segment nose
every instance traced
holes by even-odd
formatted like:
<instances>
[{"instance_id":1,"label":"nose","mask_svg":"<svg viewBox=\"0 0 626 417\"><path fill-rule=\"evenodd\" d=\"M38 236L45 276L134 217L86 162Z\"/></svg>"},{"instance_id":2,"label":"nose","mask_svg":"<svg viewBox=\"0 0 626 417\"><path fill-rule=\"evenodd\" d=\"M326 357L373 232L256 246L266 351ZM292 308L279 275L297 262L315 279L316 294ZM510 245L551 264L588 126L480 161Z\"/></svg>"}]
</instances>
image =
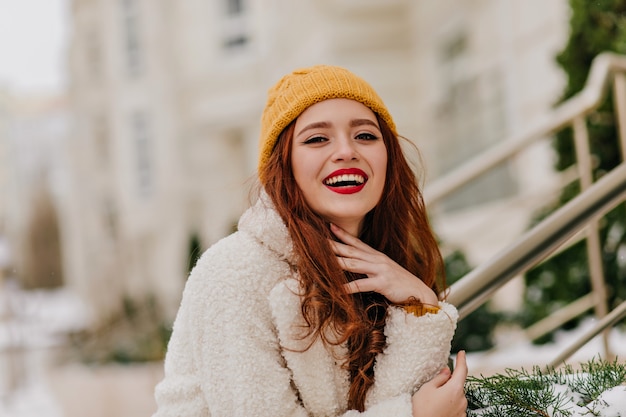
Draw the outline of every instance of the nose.
<instances>
[{"instance_id":1,"label":"nose","mask_svg":"<svg viewBox=\"0 0 626 417\"><path fill-rule=\"evenodd\" d=\"M350 137L342 135L341 137L335 140L335 147L334 152L333 159L337 161L341 161L354 160L358 159L358 154L355 141Z\"/></svg>"}]
</instances>

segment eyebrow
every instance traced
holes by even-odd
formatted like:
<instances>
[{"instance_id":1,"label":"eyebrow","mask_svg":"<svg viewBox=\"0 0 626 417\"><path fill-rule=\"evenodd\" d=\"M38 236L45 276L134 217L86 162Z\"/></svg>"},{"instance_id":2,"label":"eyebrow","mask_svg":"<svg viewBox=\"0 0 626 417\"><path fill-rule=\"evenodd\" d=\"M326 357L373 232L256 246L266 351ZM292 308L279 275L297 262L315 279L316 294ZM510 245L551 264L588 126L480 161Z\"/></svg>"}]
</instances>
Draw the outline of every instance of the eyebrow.
<instances>
[{"instance_id":1,"label":"eyebrow","mask_svg":"<svg viewBox=\"0 0 626 417\"><path fill-rule=\"evenodd\" d=\"M370 125L379 129L378 125L376 123L369 119L352 119L350 123L350 127L357 127L365 125Z\"/></svg>"},{"instance_id":2,"label":"eyebrow","mask_svg":"<svg viewBox=\"0 0 626 417\"><path fill-rule=\"evenodd\" d=\"M304 132L308 130L319 128L328 128L332 125L328 122L315 122L308 125L307 125L303 128L297 133L297 136L301 135Z\"/></svg>"},{"instance_id":3,"label":"eyebrow","mask_svg":"<svg viewBox=\"0 0 626 417\"><path fill-rule=\"evenodd\" d=\"M323 121L319 122L314 122L306 126L299 131L296 135L297 136L301 135L305 131L318 128L330 128L332 124L328 122ZM379 129L379 126L373 121L369 119L354 119L349 122L350 127L357 127L365 125L369 125Z\"/></svg>"}]
</instances>

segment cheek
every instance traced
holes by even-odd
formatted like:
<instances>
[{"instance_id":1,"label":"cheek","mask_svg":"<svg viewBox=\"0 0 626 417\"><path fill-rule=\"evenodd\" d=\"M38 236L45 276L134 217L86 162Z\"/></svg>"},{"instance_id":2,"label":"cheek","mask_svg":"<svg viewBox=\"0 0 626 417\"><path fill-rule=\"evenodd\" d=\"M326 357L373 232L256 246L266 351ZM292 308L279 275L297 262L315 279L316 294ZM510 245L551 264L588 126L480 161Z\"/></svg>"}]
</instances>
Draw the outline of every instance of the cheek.
<instances>
[{"instance_id":1,"label":"cheek","mask_svg":"<svg viewBox=\"0 0 626 417\"><path fill-rule=\"evenodd\" d=\"M310 175L308 171L308 166L306 163L306 159L301 158L297 153L293 153L291 158L292 170L292 174L295 180L296 184L301 190L305 191L306 181L308 176Z\"/></svg>"},{"instance_id":2,"label":"cheek","mask_svg":"<svg viewBox=\"0 0 626 417\"><path fill-rule=\"evenodd\" d=\"M382 147L384 148L377 154L378 157L375 162L376 166L376 170L382 174L380 177L383 184L385 183L387 174L387 169L388 159L387 155L386 148Z\"/></svg>"},{"instance_id":3,"label":"cheek","mask_svg":"<svg viewBox=\"0 0 626 417\"><path fill-rule=\"evenodd\" d=\"M321 162L318 154L309 152L303 152L301 150L298 152L293 152L291 160L293 176L297 179L304 180L309 180L315 177L319 172L321 168Z\"/></svg>"},{"instance_id":4,"label":"cheek","mask_svg":"<svg viewBox=\"0 0 626 417\"><path fill-rule=\"evenodd\" d=\"M385 155L385 158L381 158L378 162L378 168L377 166L378 171L382 173L383 174L378 176L378 186L380 195L382 196L385 187L387 175L387 159Z\"/></svg>"}]
</instances>

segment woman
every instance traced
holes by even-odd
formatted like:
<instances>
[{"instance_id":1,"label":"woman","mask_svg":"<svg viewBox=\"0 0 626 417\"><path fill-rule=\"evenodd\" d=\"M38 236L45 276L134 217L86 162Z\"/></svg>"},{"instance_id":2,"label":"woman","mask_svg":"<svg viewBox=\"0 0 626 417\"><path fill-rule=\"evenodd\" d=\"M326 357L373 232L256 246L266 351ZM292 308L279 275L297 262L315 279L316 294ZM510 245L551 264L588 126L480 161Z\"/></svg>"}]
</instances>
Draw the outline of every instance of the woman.
<instances>
[{"instance_id":1,"label":"woman","mask_svg":"<svg viewBox=\"0 0 626 417\"><path fill-rule=\"evenodd\" d=\"M199 259L187 283L165 361L165 377L156 390L158 409L154 417L179 416L362 416L452 417L465 415L466 402L463 388L467 370L464 353L458 354L456 370L451 374L446 365L457 317L456 308L437 299L443 288L442 261L415 178L401 150L393 119L375 91L362 79L341 67L315 66L286 75L269 91L267 104L262 117L259 166L260 198L240 219L238 231L214 245Z\"/></svg>"}]
</instances>

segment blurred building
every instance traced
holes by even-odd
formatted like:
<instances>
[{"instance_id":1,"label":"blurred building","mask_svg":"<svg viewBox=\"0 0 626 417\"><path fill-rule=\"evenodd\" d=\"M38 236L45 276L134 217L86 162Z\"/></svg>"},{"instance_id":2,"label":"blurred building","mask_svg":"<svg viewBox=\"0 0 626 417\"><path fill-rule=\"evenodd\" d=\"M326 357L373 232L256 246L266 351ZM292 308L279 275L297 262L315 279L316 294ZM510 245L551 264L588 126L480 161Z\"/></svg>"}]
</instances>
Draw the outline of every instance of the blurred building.
<instances>
[{"instance_id":1,"label":"blurred building","mask_svg":"<svg viewBox=\"0 0 626 417\"><path fill-rule=\"evenodd\" d=\"M6 234L8 186L8 179L9 175L8 164L9 155L8 150L8 135L9 113L9 93L0 86L0 296L1 296L4 277L8 270L10 261L9 248Z\"/></svg>"},{"instance_id":2,"label":"blurred building","mask_svg":"<svg viewBox=\"0 0 626 417\"><path fill-rule=\"evenodd\" d=\"M436 2L415 2L413 31L414 49L418 70L415 78L418 92L413 110L416 118L415 136L428 164L428 180L433 180L494 145L519 133L544 117L557 101L565 84L564 74L556 62L556 55L564 48L568 37L570 9L567 1L515 0L510 1L486 0L463 1L444 0ZM438 213L435 219L436 227L444 242L462 247L474 265L485 261L528 226L530 216L558 195L560 180L553 171L554 156L549 141L545 140L530 148L513 161L478 179L443 202L444 213Z\"/></svg>"},{"instance_id":3,"label":"blurred building","mask_svg":"<svg viewBox=\"0 0 626 417\"><path fill-rule=\"evenodd\" d=\"M63 284L63 263L61 251L61 217L63 213L65 173L64 143L67 138L69 118L66 102L63 97L12 97L8 95L5 104L5 130L0 135L0 156L2 164L0 171L0 212L3 223L0 232L6 235L11 255L12 273L19 280L21 285L27 288L55 287Z\"/></svg>"},{"instance_id":4,"label":"blurred building","mask_svg":"<svg viewBox=\"0 0 626 417\"><path fill-rule=\"evenodd\" d=\"M434 5L430 2L417 2L414 12L415 19L414 30L415 48L418 65L418 95L415 113L419 119L417 136L428 142L425 146L431 149L431 165L437 175L451 170L466 160L521 129L541 116L557 99L563 86L562 75L556 65L555 56L563 47L567 39L569 9L566 1L476 1L462 2L443 0ZM459 208L482 202L490 198L513 194L517 187L525 187L516 181L528 177L517 172L515 167L506 167L463 192L452 205Z\"/></svg>"},{"instance_id":5,"label":"blurred building","mask_svg":"<svg viewBox=\"0 0 626 417\"><path fill-rule=\"evenodd\" d=\"M370 81L387 103L402 135L415 141L422 153L429 182L512 133L551 107L563 82L552 58L565 42L568 16L567 1L515 0L507 2L492 0L417 2L409 0L302 0L186 0L154 2L149 0L72 0L72 32L69 61L73 126L68 148L71 181L62 219L66 281L82 291L91 301L101 318L115 311L123 298L155 297L173 317L197 245L204 249L233 230L248 201L248 192L255 172L259 123L267 89L285 73L299 67L323 63L345 66ZM550 161L548 149L541 149L528 160L509 164L471 189L448 200L443 206L451 216L482 203L511 197L514 192L533 189L548 172L532 165L538 160Z\"/></svg>"},{"instance_id":6,"label":"blurred building","mask_svg":"<svg viewBox=\"0 0 626 417\"><path fill-rule=\"evenodd\" d=\"M8 180L8 142L9 108L9 96L8 92L0 87L0 239L2 239L5 232Z\"/></svg>"}]
</instances>

